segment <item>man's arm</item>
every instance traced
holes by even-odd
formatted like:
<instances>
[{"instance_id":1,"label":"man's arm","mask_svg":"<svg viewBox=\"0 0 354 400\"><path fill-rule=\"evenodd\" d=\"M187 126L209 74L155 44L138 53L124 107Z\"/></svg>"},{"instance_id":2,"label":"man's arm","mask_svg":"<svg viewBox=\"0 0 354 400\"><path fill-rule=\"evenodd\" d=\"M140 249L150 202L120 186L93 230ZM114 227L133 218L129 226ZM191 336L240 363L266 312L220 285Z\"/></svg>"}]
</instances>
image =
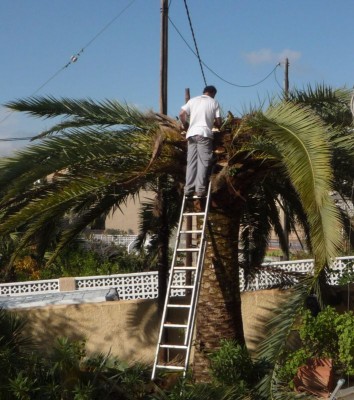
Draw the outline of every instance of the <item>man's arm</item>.
<instances>
[{"instance_id":1,"label":"man's arm","mask_svg":"<svg viewBox=\"0 0 354 400\"><path fill-rule=\"evenodd\" d=\"M222 124L222 122L221 117L217 117L216 119L215 117L214 125L218 128L220 128Z\"/></svg>"},{"instance_id":2,"label":"man's arm","mask_svg":"<svg viewBox=\"0 0 354 400\"><path fill-rule=\"evenodd\" d=\"M188 113L184 110L182 108L179 114L179 118L183 129L186 130L188 129L189 125L187 121Z\"/></svg>"}]
</instances>

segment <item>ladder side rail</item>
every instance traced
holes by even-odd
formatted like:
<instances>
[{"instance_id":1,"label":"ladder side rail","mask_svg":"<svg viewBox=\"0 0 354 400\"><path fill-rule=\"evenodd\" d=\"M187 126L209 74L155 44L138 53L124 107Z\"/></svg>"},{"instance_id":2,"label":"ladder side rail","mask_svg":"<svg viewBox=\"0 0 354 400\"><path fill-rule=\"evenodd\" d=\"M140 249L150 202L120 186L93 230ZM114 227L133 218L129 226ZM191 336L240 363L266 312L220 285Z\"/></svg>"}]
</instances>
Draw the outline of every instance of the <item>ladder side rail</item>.
<instances>
[{"instance_id":1,"label":"ladder side rail","mask_svg":"<svg viewBox=\"0 0 354 400\"><path fill-rule=\"evenodd\" d=\"M155 378L156 372L156 366L158 363L158 358L160 350L160 347L164 330L164 325L168 308L167 307L171 291L172 281L173 283L174 270L174 266L176 261L177 253L180 237L180 231L182 226L183 220L183 216L185 205L185 195L183 198L180 216L177 231L175 244L173 256L170 269L168 283L165 300L164 305L160 326L157 346L156 349L154 361L152 375L152 380L156 379Z\"/></svg>"},{"instance_id":2,"label":"ladder side rail","mask_svg":"<svg viewBox=\"0 0 354 400\"><path fill-rule=\"evenodd\" d=\"M196 281L196 286L194 290L193 298L193 302L191 303L190 316L189 328L187 334L188 335L187 340L186 346L187 346L185 361L185 366L184 377L189 365L191 349L191 345L194 333L197 307L198 300L200 291L202 274L205 256L206 250L206 241L204 240L202 247L202 257L201 264L197 271L198 276L195 277Z\"/></svg>"},{"instance_id":3,"label":"ladder side rail","mask_svg":"<svg viewBox=\"0 0 354 400\"><path fill-rule=\"evenodd\" d=\"M202 265L201 260L205 259L204 258L202 253L206 251L205 250L204 241L200 245L200 249L198 254L197 267L194 278L194 286L191 297L191 301L190 302L191 306L190 310L188 314L187 326L191 327L191 323L193 319L193 314L196 307L197 298L196 293L197 295L197 290L198 282L200 281L201 277L201 273ZM188 342L189 332L188 330L185 340L184 344L188 346Z\"/></svg>"},{"instance_id":4,"label":"ladder side rail","mask_svg":"<svg viewBox=\"0 0 354 400\"><path fill-rule=\"evenodd\" d=\"M197 267L195 272L194 283L194 289L192 293L191 300L191 307L189 312L187 325L188 325L190 329L187 333L185 340L185 345L189 346L191 339L191 330L193 332L196 309L196 305L198 300L204 262L206 249L206 240L205 233L207 221L209 206L211 190L211 182L209 182L207 197L204 214L204 218L202 228L199 247L200 245L197 262Z\"/></svg>"},{"instance_id":5,"label":"ladder side rail","mask_svg":"<svg viewBox=\"0 0 354 400\"><path fill-rule=\"evenodd\" d=\"M201 279L201 272L203 267L205 250L205 233L209 202L211 189L211 183L209 182L207 197L206 205L205 206L202 230L200 238L199 249L198 255L194 280L194 287L191 298L191 306L190 311L188 315L188 320L187 324L190 328L190 324L193 319L192 314L195 312L196 304L198 298L196 295L196 288L198 283ZM188 338L190 333L188 331L185 340L185 344L189 344Z\"/></svg>"},{"instance_id":6,"label":"ladder side rail","mask_svg":"<svg viewBox=\"0 0 354 400\"><path fill-rule=\"evenodd\" d=\"M211 194L211 181L209 181L209 183L207 195L205 207L205 216L203 222L202 229L202 233L201 235L202 239L200 240L204 240L205 236L205 232L207 223L209 209Z\"/></svg>"},{"instance_id":7,"label":"ladder side rail","mask_svg":"<svg viewBox=\"0 0 354 400\"><path fill-rule=\"evenodd\" d=\"M185 377L189 363L191 348L191 344L194 332L195 321L197 304L200 290L202 273L206 250L206 244L205 233L211 193L211 180L209 183L204 213L198 213L195 215L202 215L204 219L202 225L200 241L196 267L194 281L191 298L190 308L188 314L188 321L186 326L185 339L186 351L185 366L179 369L183 369L183 376ZM158 361L164 329L164 327L171 291L174 273L174 268L176 263L177 253L181 235L181 230L183 223L186 197L184 195L183 199L181 212L176 236L176 240L174 250L171 266L167 290L159 334L158 342L153 367L152 376L152 380L155 378ZM166 365L166 369L170 369L173 367Z\"/></svg>"},{"instance_id":8,"label":"ladder side rail","mask_svg":"<svg viewBox=\"0 0 354 400\"><path fill-rule=\"evenodd\" d=\"M203 223L202 231L200 239L200 250L198 256L197 264L197 268L195 272L194 283L194 289L192 293L191 304L190 310L188 316L188 331L186 332L185 343L184 343L187 347L186 355L185 360L185 366L184 377L188 368L191 349L191 344L194 332L196 312L200 289L203 269L207 244L205 232L207 221L210 200L211 188L211 182L209 181L208 191L207 196L204 213L205 212Z\"/></svg>"}]
</instances>

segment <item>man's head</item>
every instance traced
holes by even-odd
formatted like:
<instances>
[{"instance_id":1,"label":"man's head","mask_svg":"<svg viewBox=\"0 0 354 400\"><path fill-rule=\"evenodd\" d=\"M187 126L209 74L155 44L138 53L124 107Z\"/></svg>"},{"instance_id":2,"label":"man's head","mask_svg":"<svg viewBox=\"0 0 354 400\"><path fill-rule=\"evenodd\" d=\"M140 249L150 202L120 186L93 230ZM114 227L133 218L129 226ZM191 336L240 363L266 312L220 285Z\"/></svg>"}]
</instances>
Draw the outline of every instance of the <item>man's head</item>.
<instances>
[{"instance_id":1,"label":"man's head","mask_svg":"<svg viewBox=\"0 0 354 400\"><path fill-rule=\"evenodd\" d=\"M203 91L203 94L209 95L209 96L214 98L217 92L217 89L213 86L209 85L211 86L206 86Z\"/></svg>"}]
</instances>

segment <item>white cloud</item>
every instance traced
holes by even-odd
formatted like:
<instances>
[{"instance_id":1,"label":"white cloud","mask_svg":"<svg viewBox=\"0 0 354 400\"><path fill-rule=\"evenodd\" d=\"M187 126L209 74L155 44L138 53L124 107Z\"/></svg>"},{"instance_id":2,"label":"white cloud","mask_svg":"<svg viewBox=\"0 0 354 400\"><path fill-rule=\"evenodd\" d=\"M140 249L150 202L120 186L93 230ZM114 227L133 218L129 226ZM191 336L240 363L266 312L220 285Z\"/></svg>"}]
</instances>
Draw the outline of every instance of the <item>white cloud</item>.
<instances>
[{"instance_id":1,"label":"white cloud","mask_svg":"<svg viewBox=\"0 0 354 400\"><path fill-rule=\"evenodd\" d=\"M288 58L291 63L301 58L301 52L288 49L285 49L278 53L273 51L269 49L264 48L259 50L244 54L243 56L247 62L253 65L276 63L281 62Z\"/></svg>"}]
</instances>

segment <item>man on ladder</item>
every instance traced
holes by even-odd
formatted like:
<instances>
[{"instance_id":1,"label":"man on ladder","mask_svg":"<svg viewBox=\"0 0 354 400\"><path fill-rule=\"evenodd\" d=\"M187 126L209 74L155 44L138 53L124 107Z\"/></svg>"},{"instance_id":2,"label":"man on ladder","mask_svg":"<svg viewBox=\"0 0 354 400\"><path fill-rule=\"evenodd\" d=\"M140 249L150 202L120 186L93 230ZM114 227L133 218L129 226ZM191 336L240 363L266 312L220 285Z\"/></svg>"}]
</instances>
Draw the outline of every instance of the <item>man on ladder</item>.
<instances>
[{"instance_id":1,"label":"man on ladder","mask_svg":"<svg viewBox=\"0 0 354 400\"><path fill-rule=\"evenodd\" d=\"M213 157L213 126L215 121L218 128L221 124L219 104L214 100L216 89L212 86L207 86L202 95L189 100L181 109L180 117L184 130L187 130L188 150L185 195L183 201L178 225L167 290L152 373L152 380L154 380L159 369L172 372L183 372L183 376L185 376L189 363L198 298L199 294L206 247L206 239L205 235L211 190L211 185L208 181ZM187 205L190 198L203 203L198 206L204 209L190 211ZM191 121L188 125L187 118ZM195 208L199 207L195 204Z\"/></svg>"},{"instance_id":2,"label":"man on ladder","mask_svg":"<svg viewBox=\"0 0 354 400\"><path fill-rule=\"evenodd\" d=\"M202 95L190 99L186 104L182 106L179 116L182 125L182 129L187 131L186 137L188 142L186 181L184 192L186 197L191 197L196 196L200 198L206 197L207 187L207 183L213 158L213 125L220 129L221 123L221 119L219 103L214 98L217 92L215 86L206 86L203 91Z\"/></svg>"}]
</instances>

